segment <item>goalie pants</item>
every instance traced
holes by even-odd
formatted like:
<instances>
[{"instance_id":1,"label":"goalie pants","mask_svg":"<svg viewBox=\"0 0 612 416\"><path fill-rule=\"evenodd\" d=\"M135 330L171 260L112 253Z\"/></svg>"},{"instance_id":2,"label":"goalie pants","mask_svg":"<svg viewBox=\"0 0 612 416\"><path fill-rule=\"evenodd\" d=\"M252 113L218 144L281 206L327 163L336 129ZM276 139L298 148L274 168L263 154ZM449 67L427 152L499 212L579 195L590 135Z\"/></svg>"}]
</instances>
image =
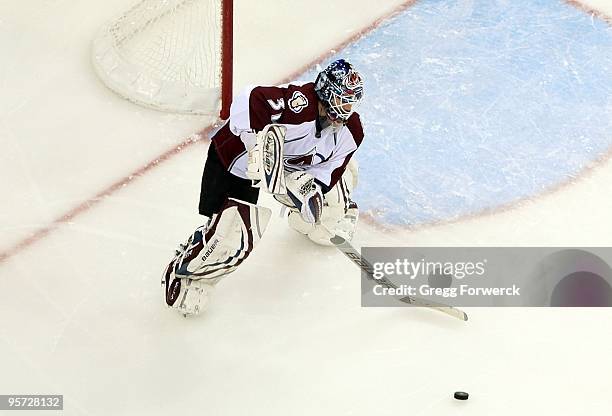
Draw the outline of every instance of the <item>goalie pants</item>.
<instances>
[{"instance_id":1,"label":"goalie pants","mask_svg":"<svg viewBox=\"0 0 612 416\"><path fill-rule=\"evenodd\" d=\"M222 164L219 157L214 144L210 143L202 177L199 205L199 214L209 217L219 212L225 200L230 197L253 204L257 203L259 192L259 188L255 188L251 186L251 180L238 177L230 173Z\"/></svg>"}]
</instances>

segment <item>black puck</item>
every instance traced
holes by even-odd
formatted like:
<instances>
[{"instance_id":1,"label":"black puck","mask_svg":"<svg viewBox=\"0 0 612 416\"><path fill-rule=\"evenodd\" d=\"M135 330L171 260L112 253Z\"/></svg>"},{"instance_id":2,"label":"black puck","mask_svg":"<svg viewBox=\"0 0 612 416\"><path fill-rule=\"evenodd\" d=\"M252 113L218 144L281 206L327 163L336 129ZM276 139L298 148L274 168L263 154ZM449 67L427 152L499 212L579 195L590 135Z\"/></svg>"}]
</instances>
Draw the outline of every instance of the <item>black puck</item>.
<instances>
[{"instance_id":1,"label":"black puck","mask_svg":"<svg viewBox=\"0 0 612 416\"><path fill-rule=\"evenodd\" d=\"M469 398L469 394L465 392L462 392L458 391L454 393L454 398L458 400L466 400Z\"/></svg>"}]
</instances>

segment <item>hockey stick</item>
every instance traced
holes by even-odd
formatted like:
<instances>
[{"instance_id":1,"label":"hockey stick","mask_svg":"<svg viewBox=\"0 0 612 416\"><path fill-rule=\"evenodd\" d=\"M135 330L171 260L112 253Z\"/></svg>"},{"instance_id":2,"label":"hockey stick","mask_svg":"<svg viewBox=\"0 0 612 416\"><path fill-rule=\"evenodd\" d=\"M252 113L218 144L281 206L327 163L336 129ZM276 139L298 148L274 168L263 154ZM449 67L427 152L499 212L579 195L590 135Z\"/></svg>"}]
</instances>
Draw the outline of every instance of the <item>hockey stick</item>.
<instances>
[{"instance_id":1,"label":"hockey stick","mask_svg":"<svg viewBox=\"0 0 612 416\"><path fill-rule=\"evenodd\" d=\"M336 235L330 239L330 242L366 273L368 278L385 287L389 288L398 289L395 284L384 277L380 279L374 278L372 265L348 242L342 237ZM469 320L467 314L461 310L448 305L418 298L410 296L406 296L397 300L418 307L425 307L436 310L461 320L465 321Z\"/></svg>"}]
</instances>

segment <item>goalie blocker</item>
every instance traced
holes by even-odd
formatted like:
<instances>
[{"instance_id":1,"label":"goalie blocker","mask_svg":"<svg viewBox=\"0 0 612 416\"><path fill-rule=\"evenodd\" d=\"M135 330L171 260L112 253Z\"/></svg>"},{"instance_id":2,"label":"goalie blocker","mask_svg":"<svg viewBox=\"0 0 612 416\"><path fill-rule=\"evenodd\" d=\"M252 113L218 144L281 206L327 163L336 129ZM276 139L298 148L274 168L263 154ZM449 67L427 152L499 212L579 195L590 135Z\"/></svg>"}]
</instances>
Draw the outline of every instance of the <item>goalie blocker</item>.
<instances>
[{"instance_id":1,"label":"goalie blocker","mask_svg":"<svg viewBox=\"0 0 612 416\"><path fill-rule=\"evenodd\" d=\"M270 209L235 199L229 197L219 214L212 217L208 224L197 228L181 246L164 271L162 282L165 292L165 301L168 306L177 309L185 315L199 314L208 306L210 295L214 287L222 278L235 270L250 254L261 238L269 222L271 215Z\"/></svg>"},{"instance_id":2,"label":"goalie blocker","mask_svg":"<svg viewBox=\"0 0 612 416\"><path fill-rule=\"evenodd\" d=\"M256 136L256 144L250 149L248 153L247 176L253 181L253 185L262 188L272 194L286 194L286 188L283 161L284 147L284 142L287 128L282 125L269 124L260 132Z\"/></svg>"}]
</instances>

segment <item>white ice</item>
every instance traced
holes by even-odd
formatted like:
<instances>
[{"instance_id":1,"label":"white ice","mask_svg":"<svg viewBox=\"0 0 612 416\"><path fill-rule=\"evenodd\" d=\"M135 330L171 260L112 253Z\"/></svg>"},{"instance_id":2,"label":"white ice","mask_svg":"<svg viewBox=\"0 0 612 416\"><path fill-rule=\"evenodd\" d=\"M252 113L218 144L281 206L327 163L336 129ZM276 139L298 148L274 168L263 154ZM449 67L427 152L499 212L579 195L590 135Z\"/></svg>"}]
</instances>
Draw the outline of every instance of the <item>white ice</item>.
<instances>
[{"instance_id":1,"label":"white ice","mask_svg":"<svg viewBox=\"0 0 612 416\"><path fill-rule=\"evenodd\" d=\"M129 5L119 0L102 3L83 0L17 2L0 1L0 137L2 142L0 230L0 252L12 254L0 264L0 394L64 394L64 415L313 415L603 415L612 412L611 310L471 308L468 324L425 309L371 309L359 307L359 272L334 249L314 246L275 218L255 254L219 286L208 314L188 320L164 308L159 275L173 249L200 221L195 211L206 143L193 144L74 218L53 228L32 244L20 249L18 244L93 196L211 123L207 118L162 114L121 100L99 83L89 64L89 44L98 26ZM413 230L382 230L362 221L355 241L361 245L611 246L612 164L608 159L567 187L500 212L455 223ZM374 20L404 2L397 0L357 0L278 2L236 2L236 89L247 83L278 83ZM471 392L470 400L461 404L451 398L456 389ZM612 15L612 0L588 2ZM268 197L261 203L275 206Z\"/></svg>"}]
</instances>

